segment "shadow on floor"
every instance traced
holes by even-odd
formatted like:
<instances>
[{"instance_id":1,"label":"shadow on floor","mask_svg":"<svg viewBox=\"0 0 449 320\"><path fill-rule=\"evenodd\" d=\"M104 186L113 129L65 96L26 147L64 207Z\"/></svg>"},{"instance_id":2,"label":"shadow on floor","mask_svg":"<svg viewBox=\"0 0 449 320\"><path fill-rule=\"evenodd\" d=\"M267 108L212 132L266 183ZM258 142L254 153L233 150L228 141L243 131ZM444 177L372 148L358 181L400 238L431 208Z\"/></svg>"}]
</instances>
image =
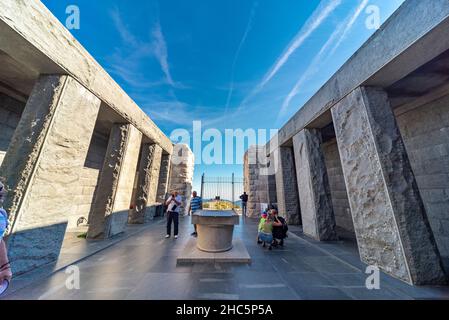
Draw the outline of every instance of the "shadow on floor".
<instances>
[{"instance_id":1,"label":"shadow on floor","mask_svg":"<svg viewBox=\"0 0 449 320\"><path fill-rule=\"evenodd\" d=\"M185 217L180 220L180 236L179 240L165 239L165 229L163 220L146 227L139 232L87 257L76 263L80 277L80 290L70 290L65 285L68 275L62 270L9 295L5 299L55 299L59 300L72 299L92 300L99 299L133 299L142 300L149 299L186 300L205 299L234 300L238 299L251 300L323 300L334 299L338 300L361 299L401 300L412 299L449 299L449 287L412 287L382 273L380 279L380 290L367 290L365 283L368 276L365 272L366 266L360 262L355 244L349 241L328 242L322 243L311 240L303 236L299 228L293 227L284 247L269 251L256 244L257 228L257 221L248 219L235 228L235 236L241 239L252 258L252 265L225 263L217 263L209 264L199 263L177 266L176 260L190 238L190 234L193 230L189 218Z\"/></svg>"}]
</instances>

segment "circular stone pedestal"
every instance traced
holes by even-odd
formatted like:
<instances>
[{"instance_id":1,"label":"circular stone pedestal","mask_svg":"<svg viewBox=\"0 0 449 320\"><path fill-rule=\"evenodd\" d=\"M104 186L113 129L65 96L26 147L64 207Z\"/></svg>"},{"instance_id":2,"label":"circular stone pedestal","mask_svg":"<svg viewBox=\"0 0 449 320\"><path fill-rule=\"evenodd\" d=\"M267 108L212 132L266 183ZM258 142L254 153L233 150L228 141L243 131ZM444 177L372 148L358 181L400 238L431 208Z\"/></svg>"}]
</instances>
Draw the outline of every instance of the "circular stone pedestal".
<instances>
[{"instance_id":1,"label":"circular stone pedestal","mask_svg":"<svg viewBox=\"0 0 449 320\"><path fill-rule=\"evenodd\" d=\"M198 238L197 243L197 248L202 251L207 252L214 253L225 252L231 250L233 246L232 244L234 227L233 225L197 225Z\"/></svg>"},{"instance_id":2,"label":"circular stone pedestal","mask_svg":"<svg viewBox=\"0 0 449 320\"><path fill-rule=\"evenodd\" d=\"M218 211L202 210L192 215L192 224L196 225L198 234L197 241L197 248L201 251L211 253L217 253L230 251L233 247L232 241L233 237L234 226L239 224L239 216L233 211Z\"/></svg>"}]
</instances>

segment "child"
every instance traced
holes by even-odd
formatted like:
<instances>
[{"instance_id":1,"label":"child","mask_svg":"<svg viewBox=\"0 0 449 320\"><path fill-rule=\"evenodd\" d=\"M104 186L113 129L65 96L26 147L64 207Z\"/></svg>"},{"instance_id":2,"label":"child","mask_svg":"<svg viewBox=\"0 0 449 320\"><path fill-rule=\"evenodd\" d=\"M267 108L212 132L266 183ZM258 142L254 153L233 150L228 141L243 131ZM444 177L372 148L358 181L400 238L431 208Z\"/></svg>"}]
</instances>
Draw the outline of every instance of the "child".
<instances>
[{"instance_id":1,"label":"child","mask_svg":"<svg viewBox=\"0 0 449 320\"><path fill-rule=\"evenodd\" d=\"M283 225L279 222L274 221L272 214L270 213L268 217L264 222L259 231L259 238L263 243L263 247L265 248L267 243L269 243L269 250L272 250L273 238L273 228L274 226L278 227Z\"/></svg>"},{"instance_id":2,"label":"child","mask_svg":"<svg viewBox=\"0 0 449 320\"><path fill-rule=\"evenodd\" d=\"M265 212L263 212L261 218L259 222L258 229L257 243L260 244L264 241L261 241L259 235L263 228L266 221L268 217L268 214Z\"/></svg>"}]
</instances>

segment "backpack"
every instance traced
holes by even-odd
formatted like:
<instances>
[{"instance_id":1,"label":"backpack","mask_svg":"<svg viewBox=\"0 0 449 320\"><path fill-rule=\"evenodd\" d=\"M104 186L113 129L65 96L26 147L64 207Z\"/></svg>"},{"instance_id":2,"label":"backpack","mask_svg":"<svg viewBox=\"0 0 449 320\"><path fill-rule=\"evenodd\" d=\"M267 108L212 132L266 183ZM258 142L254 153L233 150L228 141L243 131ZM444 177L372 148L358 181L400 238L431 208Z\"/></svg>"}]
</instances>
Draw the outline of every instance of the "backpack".
<instances>
[{"instance_id":1,"label":"backpack","mask_svg":"<svg viewBox=\"0 0 449 320\"><path fill-rule=\"evenodd\" d=\"M286 221L283 217L278 217L279 221L282 223L283 231L284 234L287 238L287 233L289 229L288 230L288 225Z\"/></svg>"}]
</instances>

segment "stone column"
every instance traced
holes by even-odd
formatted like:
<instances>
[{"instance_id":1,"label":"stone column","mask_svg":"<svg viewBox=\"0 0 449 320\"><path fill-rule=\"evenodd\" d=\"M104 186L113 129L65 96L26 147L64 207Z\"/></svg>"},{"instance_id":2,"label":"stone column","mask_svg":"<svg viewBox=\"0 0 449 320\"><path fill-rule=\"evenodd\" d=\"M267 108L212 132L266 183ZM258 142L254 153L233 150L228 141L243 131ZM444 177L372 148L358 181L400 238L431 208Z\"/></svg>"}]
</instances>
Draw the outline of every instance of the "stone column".
<instances>
[{"instance_id":1,"label":"stone column","mask_svg":"<svg viewBox=\"0 0 449 320\"><path fill-rule=\"evenodd\" d=\"M336 226L327 172L323 153L321 149L322 139L320 131L315 129L304 129L293 138L298 186L299 196L301 207L303 233L319 241L328 241L337 240Z\"/></svg>"},{"instance_id":2,"label":"stone column","mask_svg":"<svg viewBox=\"0 0 449 320\"><path fill-rule=\"evenodd\" d=\"M135 207L131 212L129 218L129 224L142 224L154 218L155 210L154 204L155 205L157 193L162 153L162 148L156 144L143 144L142 149L140 163L138 170L138 174L137 191L135 201Z\"/></svg>"},{"instance_id":3,"label":"stone column","mask_svg":"<svg viewBox=\"0 0 449 320\"><path fill-rule=\"evenodd\" d=\"M9 191L4 207L9 212L11 223L8 240L9 254L15 272L19 273L28 271L57 259L62 244L69 218L77 209L77 198L82 192L80 185L82 171L89 147L101 101L93 95L75 80L67 76L47 75L39 78L30 96L16 130L12 138L10 146L0 170L0 176L6 177L6 184Z\"/></svg>"},{"instance_id":4,"label":"stone column","mask_svg":"<svg viewBox=\"0 0 449 320\"><path fill-rule=\"evenodd\" d=\"M194 170L195 161L194 160L194 155L189 146L184 144L176 144L174 148L173 154L171 158L171 164L169 184L169 191L173 190L177 190L183 199L183 203L180 207L180 214L186 214L191 199Z\"/></svg>"},{"instance_id":5,"label":"stone column","mask_svg":"<svg viewBox=\"0 0 449 320\"><path fill-rule=\"evenodd\" d=\"M109 238L123 232L128 220L129 209L131 201L142 137L142 135L132 124L114 124L111 130L105 159L102 170L100 175L98 187L93 206L89 219L88 239Z\"/></svg>"},{"instance_id":6,"label":"stone column","mask_svg":"<svg viewBox=\"0 0 449 320\"><path fill-rule=\"evenodd\" d=\"M386 93L382 89L363 87L355 90L333 108L332 112L343 169L361 257L364 262L370 265L377 265L388 273L408 283L418 285L444 284L446 280L438 250L428 222L426 214L400 133Z\"/></svg>"},{"instance_id":7,"label":"stone column","mask_svg":"<svg viewBox=\"0 0 449 320\"><path fill-rule=\"evenodd\" d=\"M274 160L276 168L276 174L275 172L276 182L277 202L280 215L284 216L289 224L293 225L297 225L301 224L301 212L299 199L294 157L293 148L289 147L280 147L274 151Z\"/></svg>"},{"instance_id":8,"label":"stone column","mask_svg":"<svg viewBox=\"0 0 449 320\"><path fill-rule=\"evenodd\" d=\"M248 193L247 214L248 217L259 217L262 211L262 204L269 204L268 189L268 175L262 170L266 168L266 164L260 163L260 159L265 150L263 146L250 146L244 157L244 191Z\"/></svg>"},{"instance_id":9,"label":"stone column","mask_svg":"<svg viewBox=\"0 0 449 320\"><path fill-rule=\"evenodd\" d=\"M169 154L162 154L161 160L160 171L158 187L157 196L156 202L163 203L165 202L167 193L168 193L168 189L170 173L170 169L171 155Z\"/></svg>"},{"instance_id":10,"label":"stone column","mask_svg":"<svg viewBox=\"0 0 449 320\"><path fill-rule=\"evenodd\" d=\"M274 174L272 175L268 175L267 180L267 190L268 200L270 204L277 204L277 199L276 182L276 178Z\"/></svg>"}]
</instances>

